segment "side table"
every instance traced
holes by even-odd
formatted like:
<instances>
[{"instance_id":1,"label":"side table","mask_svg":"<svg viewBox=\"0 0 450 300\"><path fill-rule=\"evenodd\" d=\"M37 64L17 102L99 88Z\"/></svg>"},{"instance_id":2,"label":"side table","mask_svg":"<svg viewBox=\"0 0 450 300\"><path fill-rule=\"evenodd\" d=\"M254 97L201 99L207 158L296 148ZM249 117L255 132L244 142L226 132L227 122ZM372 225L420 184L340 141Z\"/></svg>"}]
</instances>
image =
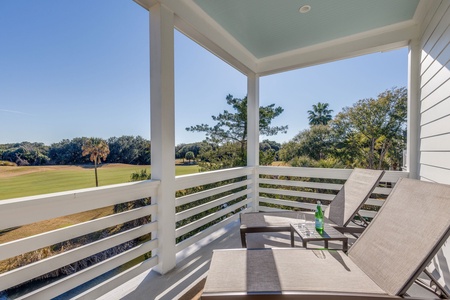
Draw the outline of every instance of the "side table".
<instances>
[{"instance_id":1,"label":"side table","mask_svg":"<svg viewBox=\"0 0 450 300\"><path fill-rule=\"evenodd\" d=\"M307 248L307 243L311 241L324 241L325 248L328 248L328 241L335 240L342 241L343 245L343 251L347 253L348 247L348 237L347 237L332 226L328 224L324 224L324 231L320 234L315 228L315 223L307 223L302 226L297 224L290 224L291 234L291 247L294 247L294 233L298 234L302 240L302 244L304 248Z\"/></svg>"}]
</instances>

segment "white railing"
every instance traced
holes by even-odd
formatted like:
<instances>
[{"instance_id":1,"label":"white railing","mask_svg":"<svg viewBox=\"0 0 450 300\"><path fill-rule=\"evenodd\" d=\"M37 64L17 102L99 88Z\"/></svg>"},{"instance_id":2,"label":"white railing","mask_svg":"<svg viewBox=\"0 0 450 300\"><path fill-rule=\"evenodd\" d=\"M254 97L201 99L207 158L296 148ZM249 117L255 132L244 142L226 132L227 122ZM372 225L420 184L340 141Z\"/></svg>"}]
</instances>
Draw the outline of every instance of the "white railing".
<instances>
[{"instance_id":1,"label":"white railing","mask_svg":"<svg viewBox=\"0 0 450 300\"><path fill-rule=\"evenodd\" d=\"M243 167L176 177L176 189L179 195L176 199L177 212L176 215L176 220L178 224L176 231L176 237L181 240L176 244L177 252L182 250L217 230L234 221L238 220L240 212L244 212L249 210L249 205L252 201L250 194L253 191L248 187L251 185L253 168L247 167Z\"/></svg>"},{"instance_id":2,"label":"white railing","mask_svg":"<svg viewBox=\"0 0 450 300\"><path fill-rule=\"evenodd\" d=\"M174 209L176 225L176 240L175 245L177 253L227 225L238 220L240 213L252 210L268 211L277 210L280 205L287 209L315 209L315 200L331 201L353 170L341 169L279 167L256 167L244 167L180 176L175 179L177 195ZM0 275L0 291L16 285L128 241L150 234L151 238L130 249L33 291L20 298L28 298L48 299L60 295L89 281L146 254L147 258L119 273L104 279L100 283L79 292L76 298L89 299L107 292L118 285L157 265L159 256L147 253L158 248L158 240L154 238L157 228L157 203L109 215L105 217L58 229L6 243L0 245L0 261L6 259L47 247L78 237L144 217L151 216L152 222L139 226L79 247L18 268ZM144 198L155 197L159 186L159 181L142 181L104 187L0 201L0 232L27 224L110 206ZM386 172L380 183L367 203L373 210L364 209L359 212L366 217L373 217L399 177L408 177L408 172ZM254 192L255 181L259 190Z\"/></svg>"},{"instance_id":3,"label":"white railing","mask_svg":"<svg viewBox=\"0 0 450 300\"><path fill-rule=\"evenodd\" d=\"M0 232L5 233L17 227L37 222L111 206L154 196L159 185L159 181L142 181L96 188L86 189L0 201ZM157 222L153 221L97 240L93 242L39 260L1 274L0 275L0 291L13 287L84 259L143 236L147 236L156 230ZM32 236L7 242L0 245L0 261L8 259L86 235L145 217L153 217L156 212L156 205L148 205L135 208L78 224L45 232ZM123 252L99 262L70 275L61 277L53 282L19 297L21 298L49 299L64 293L152 251L157 248L157 239L149 238L145 241ZM111 288L119 282L123 282L152 267L158 263L158 256L153 256L118 274L109 276L106 280L90 290ZM89 298L89 290L83 293Z\"/></svg>"},{"instance_id":4,"label":"white railing","mask_svg":"<svg viewBox=\"0 0 450 300\"><path fill-rule=\"evenodd\" d=\"M272 205L283 206L287 209L292 209L296 208L314 210L316 206L315 202L322 199L325 208L341 188L352 171L351 169L311 168L271 167L261 166L258 170L260 175L259 182L260 186L259 191L259 211L269 211L280 210L277 208L273 208ZM359 212L361 216L372 218L374 217L378 209L384 202L383 200L387 197L396 181L401 177L408 177L408 172L392 171L387 171L381 180L379 185L374 191L372 196L376 194L378 198L370 197L368 200L365 207L372 206L374 210L363 209Z\"/></svg>"}]
</instances>

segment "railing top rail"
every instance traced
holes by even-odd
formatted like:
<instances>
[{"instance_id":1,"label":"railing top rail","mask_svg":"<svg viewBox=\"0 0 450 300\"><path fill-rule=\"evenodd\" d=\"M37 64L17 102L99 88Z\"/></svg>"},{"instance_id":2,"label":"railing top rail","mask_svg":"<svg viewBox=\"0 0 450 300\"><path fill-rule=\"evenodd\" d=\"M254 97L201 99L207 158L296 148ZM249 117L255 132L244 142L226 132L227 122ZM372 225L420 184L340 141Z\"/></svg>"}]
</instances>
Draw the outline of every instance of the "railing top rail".
<instances>
[{"instance_id":1,"label":"railing top rail","mask_svg":"<svg viewBox=\"0 0 450 300\"><path fill-rule=\"evenodd\" d=\"M309 178L339 179L344 180L348 178L353 170L351 169L324 168L298 167L260 166L258 168L259 174L271 175L286 176L311 177ZM386 171L381 181L385 181L394 182L400 177L408 177L410 172L400 171Z\"/></svg>"},{"instance_id":2,"label":"railing top rail","mask_svg":"<svg viewBox=\"0 0 450 300\"><path fill-rule=\"evenodd\" d=\"M127 188L130 186L134 186L145 185L149 188L156 188L160 185L160 180L143 180L145 181L140 181L123 183L104 186L71 190L59 192L44 194L29 196L0 200L0 206L15 203L21 202L25 202L37 200L45 198L52 198L70 195L80 194L84 193L95 192L106 190Z\"/></svg>"},{"instance_id":3,"label":"railing top rail","mask_svg":"<svg viewBox=\"0 0 450 300\"><path fill-rule=\"evenodd\" d=\"M160 181L148 180L147 181L133 182L94 188L82 189L62 192L0 201L0 230L14 227L49 219L113 205L129 201L150 197L155 194Z\"/></svg>"},{"instance_id":4,"label":"railing top rail","mask_svg":"<svg viewBox=\"0 0 450 300\"><path fill-rule=\"evenodd\" d=\"M254 167L236 167L238 168L233 168L214 171L198 173L194 174L177 176L175 179L176 185L176 190L180 190L192 187L194 187L225 180L231 179L237 177L251 175Z\"/></svg>"}]
</instances>

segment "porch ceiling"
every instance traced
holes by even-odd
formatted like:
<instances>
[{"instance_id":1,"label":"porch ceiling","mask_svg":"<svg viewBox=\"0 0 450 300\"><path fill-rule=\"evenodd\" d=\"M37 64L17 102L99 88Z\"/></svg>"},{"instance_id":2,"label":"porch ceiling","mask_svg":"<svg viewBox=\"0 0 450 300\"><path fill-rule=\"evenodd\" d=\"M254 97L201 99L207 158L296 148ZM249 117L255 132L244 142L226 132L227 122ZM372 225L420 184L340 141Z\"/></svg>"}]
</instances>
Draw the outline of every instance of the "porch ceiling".
<instances>
[{"instance_id":1,"label":"porch ceiling","mask_svg":"<svg viewBox=\"0 0 450 300\"><path fill-rule=\"evenodd\" d=\"M147 9L160 2L174 12L176 28L245 74L252 73L264 75L378 51L384 51L406 46L417 34L418 25L430 0L287 0L277 1L266 0L134 0ZM308 4L312 9L306 13L300 13L298 9Z\"/></svg>"}]
</instances>

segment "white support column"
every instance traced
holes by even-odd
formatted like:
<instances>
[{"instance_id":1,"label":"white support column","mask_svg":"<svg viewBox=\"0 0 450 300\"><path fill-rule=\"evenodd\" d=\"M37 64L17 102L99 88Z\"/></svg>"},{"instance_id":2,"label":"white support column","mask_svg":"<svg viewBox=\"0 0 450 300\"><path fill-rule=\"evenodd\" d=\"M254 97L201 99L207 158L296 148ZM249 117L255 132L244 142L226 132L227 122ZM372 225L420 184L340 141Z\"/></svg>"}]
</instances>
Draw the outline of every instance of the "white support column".
<instances>
[{"instance_id":1,"label":"white support column","mask_svg":"<svg viewBox=\"0 0 450 300\"><path fill-rule=\"evenodd\" d=\"M421 50L419 40L416 39L411 41L409 48L408 61L408 100L407 123L407 168L410 178L419 179L420 174L420 62Z\"/></svg>"},{"instance_id":2,"label":"white support column","mask_svg":"<svg viewBox=\"0 0 450 300\"><path fill-rule=\"evenodd\" d=\"M161 4L156 4L150 8L150 72L151 94L151 146L152 178L162 181L155 201L158 205L157 215L158 227L157 231L158 247L157 253L159 260L156 270L163 275L175 267L176 263L175 236L175 157L174 151L175 147L174 65L174 14Z\"/></svg>"},{"instance_id":3,"label":"white support column","mask_svg":"<svg viewBox=\"0 0 450 300\"><path fill-rule=\"evenodd\" d=\"M252 74L248 75L247 86L248 90L247 101L247 133L248 137L247 144L247 165L254 168L252 177L253 181L251 186L252 190L251 196L253 199L252 207L254 212L259 210L259 168L258 170L259 162L259 76L256 74Z\"/></svg>"}]
</instances>

